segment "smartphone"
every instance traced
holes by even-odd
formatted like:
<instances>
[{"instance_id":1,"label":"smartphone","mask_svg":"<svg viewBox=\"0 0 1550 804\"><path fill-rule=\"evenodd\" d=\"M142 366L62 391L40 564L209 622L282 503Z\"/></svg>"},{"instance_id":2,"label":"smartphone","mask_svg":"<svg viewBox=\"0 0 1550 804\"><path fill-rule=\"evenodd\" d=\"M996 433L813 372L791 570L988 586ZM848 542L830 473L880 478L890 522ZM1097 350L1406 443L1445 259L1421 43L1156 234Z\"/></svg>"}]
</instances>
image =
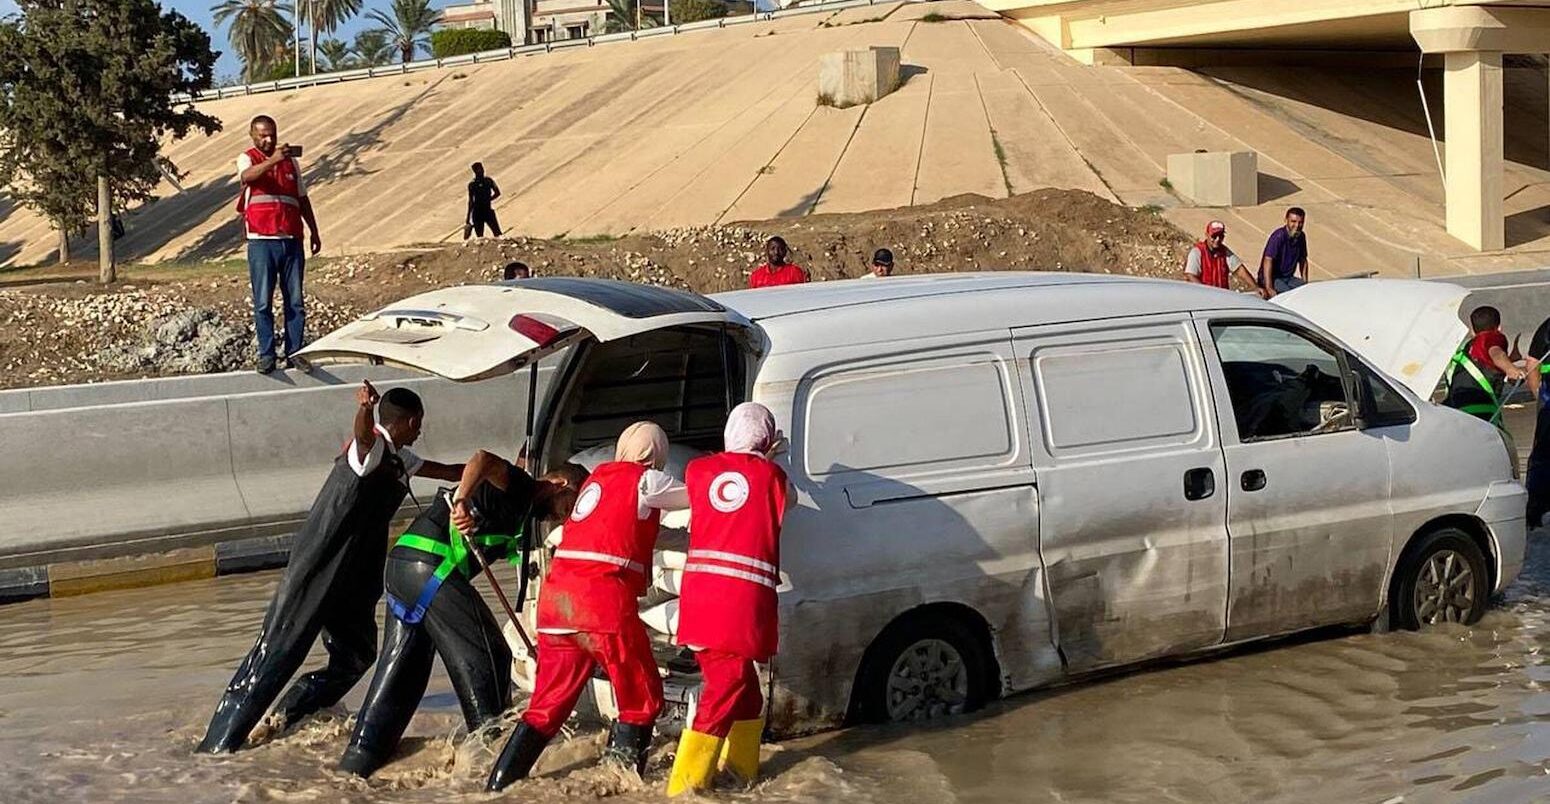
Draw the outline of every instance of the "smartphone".
<instances>
[{"instance_id":1,"label":"smartphone","mask_svg":"<svg viewBox=\"0 0 1550 804\"><path fill-rule=\"evenodd\" d=\"M287 147L289 155L294 158L302 156L303 152L303 146L299 145L291 145Z\"/></svg>"}]
</instances>

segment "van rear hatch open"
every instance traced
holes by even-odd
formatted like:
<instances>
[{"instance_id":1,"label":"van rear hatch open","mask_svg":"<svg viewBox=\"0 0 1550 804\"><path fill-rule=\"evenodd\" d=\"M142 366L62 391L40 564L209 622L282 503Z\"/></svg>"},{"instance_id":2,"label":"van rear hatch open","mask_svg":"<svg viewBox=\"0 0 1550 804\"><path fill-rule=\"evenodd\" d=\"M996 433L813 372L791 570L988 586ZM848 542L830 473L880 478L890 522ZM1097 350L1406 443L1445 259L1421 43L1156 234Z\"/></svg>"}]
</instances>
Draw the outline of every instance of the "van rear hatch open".
<instances>
[{"instance_id":1,"label":"van rear hatch open","mask_svg":"<svg viewBox=\"0 0 1550 804\"><path fill-rule=\"evenodd\" d=\"M1460 318L1460 308L1470 291L1457 285L1432 281L1367 278L1316 282L1274 297L1271 302L1299 314L1334 335L1368 361L1424 399L1431 397L1457 348L1470 331Z\"/></svg>"},{"instance_id":2,"label":"van rear hatch open","mask_svg":"<svg viewBox=\"0 0 1550 804\"><path fill-rule=\"evenodd\" d=\"M604 342L673 326L729 324L746 328L749 323L737 313L701 295L675 289L610 280L558 277L524 280L503 284L444 288L414 296L367 315L315 341L297 355L310 364L361 362L408 367L464 383L506 374L589 337Z\"/></svg>"}]
</instances>

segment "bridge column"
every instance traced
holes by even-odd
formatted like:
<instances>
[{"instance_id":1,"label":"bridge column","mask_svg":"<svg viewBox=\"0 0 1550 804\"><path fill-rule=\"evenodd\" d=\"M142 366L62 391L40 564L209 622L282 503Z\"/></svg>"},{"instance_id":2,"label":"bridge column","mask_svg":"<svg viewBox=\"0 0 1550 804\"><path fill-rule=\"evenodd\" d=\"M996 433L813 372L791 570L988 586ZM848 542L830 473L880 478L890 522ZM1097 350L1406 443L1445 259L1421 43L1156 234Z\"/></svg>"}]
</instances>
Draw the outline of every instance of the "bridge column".
<instances>
[{"instance_id":1,"label":"bridge column","mask_svg":"<svg viewBox=\"0 0 1550 804\"><path fill-rule=\"evenodd\" d=\"M1464 51L1447 53L1445 57L1444 98L1446 150L1446 225L1451 235L1479 251L1501 250L1505 244L1503 189L1504 167L1502 54L1497 52Z\"/></svg>"}]
</instances>

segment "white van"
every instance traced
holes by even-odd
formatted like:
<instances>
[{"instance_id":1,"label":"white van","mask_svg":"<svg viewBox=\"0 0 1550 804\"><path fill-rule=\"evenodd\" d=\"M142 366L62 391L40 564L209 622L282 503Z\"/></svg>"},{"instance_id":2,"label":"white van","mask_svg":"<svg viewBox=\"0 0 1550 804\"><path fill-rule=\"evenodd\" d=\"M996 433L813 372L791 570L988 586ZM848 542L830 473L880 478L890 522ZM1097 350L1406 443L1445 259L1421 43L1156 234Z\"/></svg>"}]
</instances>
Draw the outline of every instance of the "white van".
<instances>
[{"instance_id":1,"label":"white van","mask_svg":"<svg viewBox=\"0 0 1550 804\"><path fill-rule=\"evenodd\" d=\"M725 412L744 399L767 404L790 439L784 460L799 497L782 533L781 651L771 664L770 728L778 736L831 727L850 719L909 720L968 710L990 698L1109 668L1332 624L1378 621L1411 628L1441 621L1472 622L1517 574L1525 557L1525 496L1512 449L1493 425L1427 401L1464 331L1457 314L1464 290L1434 283L1374 280L1319 283L1283 296L1283 305L1185 283L1078 274L989 273L835 282L703 296L670 289L600 280L549 278L427 292L352 323L305 349L305 360L385 362L468 382L511 372L554 354L558 365L537 408L531 459L538 470L612 441L627 423L647 417L664 426L679 450L718 450ZM658 587L671 588L672 562L659 559Z\"/></svg>"}]
</instances>

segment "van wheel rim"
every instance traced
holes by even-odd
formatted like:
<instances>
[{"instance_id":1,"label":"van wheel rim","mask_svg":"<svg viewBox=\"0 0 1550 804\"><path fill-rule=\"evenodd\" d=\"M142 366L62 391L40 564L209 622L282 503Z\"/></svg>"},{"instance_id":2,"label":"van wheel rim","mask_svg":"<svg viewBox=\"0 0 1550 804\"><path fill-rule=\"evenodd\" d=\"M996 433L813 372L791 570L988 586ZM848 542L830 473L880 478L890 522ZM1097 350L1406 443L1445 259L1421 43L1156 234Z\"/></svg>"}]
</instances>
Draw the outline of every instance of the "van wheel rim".
<instances>
[{"instance_id":1,"label":"van wheel rim","mask_svg":"<svg viewBox=\"0 0 1550 804\"><path fill-rule=\"evenodd\" d=\"M937 639L923 639L912 644L900 654L891 668L887 682L887 715L891 721L922 720L963 712L968 697L969 671L959 651L948 642Z\"/></svg>"},{"instance_id":2,"label":"van wheel rim","mask_svg":"<svg viewBox=\"0 0 1550 804\"><path fill-rule=\"evenodd\" d=\"M1441 550L1430 557L1420 568L1416 582L1414 606L1419 623L1430 625L1445 622L1462 622L1473 608L1476 597L1476 582L1468 562L1460 553L1452 550Z\"/></svg>"}]
</instances>

